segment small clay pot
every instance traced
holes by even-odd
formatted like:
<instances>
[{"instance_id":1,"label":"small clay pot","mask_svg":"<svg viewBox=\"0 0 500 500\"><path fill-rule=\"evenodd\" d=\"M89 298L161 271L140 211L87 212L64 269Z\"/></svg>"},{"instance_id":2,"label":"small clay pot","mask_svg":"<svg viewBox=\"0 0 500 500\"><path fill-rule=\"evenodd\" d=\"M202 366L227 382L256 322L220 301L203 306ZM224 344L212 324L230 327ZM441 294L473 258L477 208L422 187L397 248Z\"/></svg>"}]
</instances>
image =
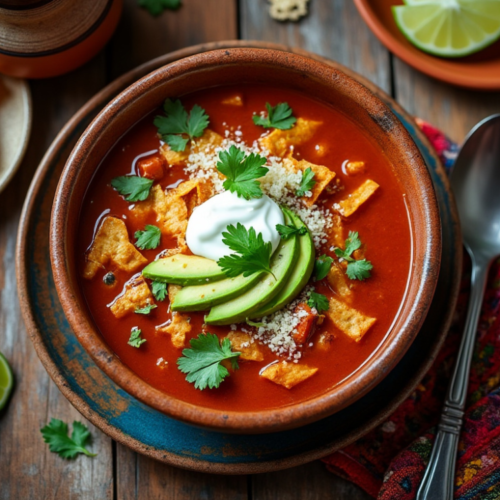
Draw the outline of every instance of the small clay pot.
<instances>
[{"instance_id":1,"label":"small clay pot","mask_svg":"<svg viewBox=\"0 0 500 500\"><path fill-rule=\"evenodd\" d=\"M0 0L0 73L23 78L44 78L56 76L70 71L82 65L96 55L110 38L116 28L122 9L122 0L83 0L79 1L69 0Z\"/></svg>"},{"instance_id":2,"label":"small clay pot","mask_svg":"<svg viewBox=\"0 0 500 500\"><path fill-rule=\"evenodd\" d=\"M50 238L52 266L57 291L67 318L78 339L97 364L112 380L142 402L174 418L200 426L227 432L256 433L280 431L301 426L328 416L351 404L369 391L385 377L398 362L414 340L425 318L432 300L439 273L441 254L441 232L438 208L430 177L419 151L405 128L385 104L368 89L332 66L295 54L272 50L249 48L236 48L208 52L185 58L156 70L129 87L106 106L90 125L79 140L68 160L59 183L53 207ZM321 100L348 115L384 152L405 193L411 225L413 258L407 290L399 314L390 330L376 351L357 371L319 397L273 410L250 412L227 412L201 407L181 401L152 387L125 366L106 344L93 322L78 284L78 270L75 264L76 246L81 205L86 190L102 159L124 133L141 118L162 104L167 97L177 97L212 86L236 84L243 82L288 87Z\"/></svg>"}]
</instances>

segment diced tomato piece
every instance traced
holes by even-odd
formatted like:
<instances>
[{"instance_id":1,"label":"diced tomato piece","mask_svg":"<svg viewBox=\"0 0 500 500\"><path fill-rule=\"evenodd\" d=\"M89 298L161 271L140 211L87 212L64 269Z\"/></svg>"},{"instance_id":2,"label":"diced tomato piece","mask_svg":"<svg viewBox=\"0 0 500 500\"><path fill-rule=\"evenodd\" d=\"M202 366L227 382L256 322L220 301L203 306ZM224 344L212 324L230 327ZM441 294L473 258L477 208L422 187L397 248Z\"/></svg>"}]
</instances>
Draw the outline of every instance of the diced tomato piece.
<instances>
[{"instance_id":1,"label":"diced tomato piece","mask_svg":"<svg viewBox=\"0 0 500 500\"><path fill-rule=\"evenodd\" d=\"M164 175L164 159L159 156L156 156L145 159L138 161L138 168L141 176L150 179L157 180L161 179Z\"/></svg>"},{"instance_id":2,"label":"diced tomato piece","mask_svg":"<svg viewBox=\"0 0 500 500\"><path fill-rule=\"evenodd\" d=\"M296 328L296 333L293 334L293 339L297 344L302 345L306 343L313 333L317 323L318 319L318 315L317 311L312 309L305 303L301 303L297 305L293 313L299 313L303 310L306 314L302 313L303 315L300 319L300 321Z\"/></svg>"}]
</instances>

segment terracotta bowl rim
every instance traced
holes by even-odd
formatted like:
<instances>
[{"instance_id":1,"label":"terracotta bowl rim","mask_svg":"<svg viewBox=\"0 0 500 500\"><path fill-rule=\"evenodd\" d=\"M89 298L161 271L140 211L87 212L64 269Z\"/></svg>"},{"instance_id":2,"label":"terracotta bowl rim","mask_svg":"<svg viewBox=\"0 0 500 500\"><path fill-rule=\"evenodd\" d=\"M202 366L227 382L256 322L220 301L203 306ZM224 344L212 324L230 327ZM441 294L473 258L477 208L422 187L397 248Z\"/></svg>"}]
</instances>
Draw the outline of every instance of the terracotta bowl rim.
<instances>
[{"instance_id":1,"label":"terracotta bowl rim","mask_svg":"<svg viewBox=\"0 0 500 500\"><path fill-rule=\"evenodd\" d=\"M173 418L198 426L225 432L248 433L276 432L301 426L326 417L348 406L375 387L399 361L414 340L425 318L433 297L438 278L441 256L441 230L438 206L431 179L420 153L409 133L388 107L366 87L341 71L317 60L298 54L271 49L251 48L216 49L215 50L193 55L173 62L154 71L132 84L107 104L89 125L76 144L64 168L55 195L50 224L50 255L56 290L69 323L79 341L95 362L113 381L143 403ZM418 193L423 204L425 216L426 251L420 264L424 271L418 280L418 291L409 316L401 328L390 332L371 356L355 374L323 394L296 404L277 409L249 412L223 411L197 406L172 397L151 386L128 368L107 345L90 317L86 304L81 304L73 287L66 255L66 224L68 208L81 165L85 163L85 149L99 137L99 132L107 127L119 110L133 104L134 97L165 80L201 67L216 68L223 60L234 64L251 64L257 61L261 64L279 65L283 71L299 71L324 82L335 80L349 86L356 95L358 104L362 98L367 99L394 124L390 132L398 135L401 150L403 145L420 189ZM417 308L421 312L417 318L414 314Z\"/></svg>"}]
</instances>

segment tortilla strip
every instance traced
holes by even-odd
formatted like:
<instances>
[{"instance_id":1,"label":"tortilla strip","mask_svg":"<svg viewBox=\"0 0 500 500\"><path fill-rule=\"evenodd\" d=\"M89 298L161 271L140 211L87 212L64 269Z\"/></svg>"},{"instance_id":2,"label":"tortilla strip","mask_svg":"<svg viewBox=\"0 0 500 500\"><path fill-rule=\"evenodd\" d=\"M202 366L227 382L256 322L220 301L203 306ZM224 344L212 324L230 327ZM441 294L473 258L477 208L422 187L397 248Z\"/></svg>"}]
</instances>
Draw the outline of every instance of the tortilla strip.
<instances>
[{"instance_id":1,"label":"tortilla strip","mask_svg":"<svg viewBox=\"0 0 500 500\"><path fill-rule=\"evenodd\" d=\"M345 164L345 171L350 175L357 175L366 171L366 165L364 161L350 161Z\"/></svg>"},{"instance_id":2,"label":"tortilla strip","mask_svg":"<svg viewBox=\"0 0 500 500\"><path fill-rule=\"evenodd\" d=\"M331 220L332 224L330 228L328 228L328 237L329 241L334 247L343 248L345 243L343 226L341 217L335 213L331 215Z\"/></svg>"},{"instance_id":3,"label":"tortilla strip","mask_svg":"<svg viewBox=\"0 0 500 500\"><path fill-rule=\"evenodd\" d=\"M186 334L190 332L192 328L190 322L189 316L176 312L172 312L172 319L170 323L164 326L160 326L156 327L156 332L170 334L172 345L177 348L183 348L185 345ZM176 295L182 287L177 285L170 285L168 287L168 295L170 303L172 303Z\"/></svg>"},{"instance_id":4,"label":"tortilla strip","mask_svg":"<svg viewBox=\"0 0 500 500\"><path fill-rule=\"evenodd\" d=\"M137 278L134 278L126 284L124 293L118 296L110 306L110 309L114 316L119 319L131 313L134 313L136 309L142 308L154 302L153 296L145 280L141 277Z\"/></svg>"},{"instance_id":5,"label":"tortilla strip","mask_svg":"<svg viewBox=\"0 0 500 500\"><path fill-rule=\"evenodd\" d=\"M376 321L376 318L369 317L354 309L342 302L334 298L330 298L329 303L329 308L327 314L337 328L357 342L359 342L362 338Z\"/></svg>"},{"instance_id":6,"label":"tortilla strip","mask_svg":"<svg viewBox=\"0 0 500 500\"><path fill-rule=\"evenodd\" d=\"M99 269L105 268L109 264L115 265L121 270L128 272L133 272L143 265L147 264L147 260L135 247L130 241L127 228L123 220L108 215L103 221L98 230L95 236L90 249L86 257L86 262L83 274L84 279L93 279Z\"/></svg>"},{"instance_id":7,"label":"tortilla strip","mask_svg":"<svg viewBox=\"0 0 500 500\"><path fill-rule=\"evenodd\" d=\"M278 363L275 363L267 367L261 374L261 376L275 383L283 386L288 389L290 389L314 375L319 369L304 365L283 361Z\"/></svg>"},{"instance_id":8,"label":"tortilla strip","mask_svg":"<svg viewBox=\"0 0 500 500\"><path fill-rule=\"evenodd\" d=\"M294 126L289 130L274 129L270 134L259 139L259 143L262 148L268 150L271 155L283 157L289 152L290 148L300 145L311 139L316 131L322 123L317 121L302 118L298 118Z\"/></svg>"},{"instance_id":9,"label":"tortilla strip","mask_svg":"<svg viewBox=\"0 0 500 500\"><path fill-rule=\"evenodd\" d=\"M299 161L291 157L284 159L283 166L289 170L296 172L300 171L303 172L309 167L314 173L314 179L316 182L311 191L311 197L304 196L302 199L308 206L312 206L316 201L323 191L330 183L334 178L336 174L325 166L313 164L305 160L301 160Z\"/></svg>"},{"instance_id":10,"label":"tortilla strip","mask_svg":"<svg viewBox=\"0 0 500 500\"><path fill-rule=\"evenodd\" d=\"M372 196L379 187L377 183L371 180L367 180L360 186L344 200L343 200L338 203L339 207L338 211L339 211L341 215L347 217L351 215L364 203Z\"/></svg>"},{"instance_id":11,"label":"tortilla strip","mask_svg":"<svg viewBox=\"0 0 500 500\"><path fill-rule=\"evenodd\" d=\"M350 287L348 280L344 271L339 267L335 264L333 264L330 269L327 275L327 280L335 293L342 297L345 301L351 301L353 293Z\"/></svg>"},{"instance_id":12,"label":"tortilla strip","mask_svg":"<svg viewBox=\"0 0 500 500\"><path fill-rule=\"evenodd\" d=\"M227 337L231 344L233 351L241 353L238 359L244 360L263 361L264 357L258 346L257 341L252 343L252 339L250 335L246 333L238 331L231 331Z\"/></svg>"},{"instance_id":13,"label":"tortilla strip","mask_svg":"<svg viewBox=\"0 0 500 500\"><path fill-rule=\"evenodd\" d=\"M237 94L226 98L222 100L222 104L227 105L240 107L243 106L243 100L241 96Z\"/></svg>"},{"instance_id":14,"label":"tortilla strip","mask_svg":"<svg viewBox=\"0 0 500 500\"><path fill-rule=\"evenodd\" d=\"M192 141L188 142L184 151L173 151L167 143L160 147L160 152L167 162L169 166L184 165L187 161L190 154L204 152L210 154L214 152L216 147L222 146L223 137L215 132L207 128L201 137L193 139Z\"/></svg>"}]
</instances>

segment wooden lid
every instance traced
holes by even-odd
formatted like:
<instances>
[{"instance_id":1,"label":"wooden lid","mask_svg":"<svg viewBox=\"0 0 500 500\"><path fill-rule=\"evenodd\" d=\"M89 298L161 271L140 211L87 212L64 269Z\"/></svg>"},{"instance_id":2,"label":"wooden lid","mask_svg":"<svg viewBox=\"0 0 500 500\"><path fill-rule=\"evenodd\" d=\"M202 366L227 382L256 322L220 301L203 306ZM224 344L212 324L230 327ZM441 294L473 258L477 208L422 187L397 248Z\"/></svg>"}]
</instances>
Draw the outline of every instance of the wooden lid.
<instances>
[{"instance_id":1,"label":"wooden lid","mask_svg":"<svg viewBox=\"0 0 500 500\"><path fill-rule=\"evenodd\" d=\"M0 0L0 53L17 56L43 56L58 52L77 44L95 30L106 16L112 2L111 0L88 0L75 2L71 0Z\"/></svg>"}]
</instances>

